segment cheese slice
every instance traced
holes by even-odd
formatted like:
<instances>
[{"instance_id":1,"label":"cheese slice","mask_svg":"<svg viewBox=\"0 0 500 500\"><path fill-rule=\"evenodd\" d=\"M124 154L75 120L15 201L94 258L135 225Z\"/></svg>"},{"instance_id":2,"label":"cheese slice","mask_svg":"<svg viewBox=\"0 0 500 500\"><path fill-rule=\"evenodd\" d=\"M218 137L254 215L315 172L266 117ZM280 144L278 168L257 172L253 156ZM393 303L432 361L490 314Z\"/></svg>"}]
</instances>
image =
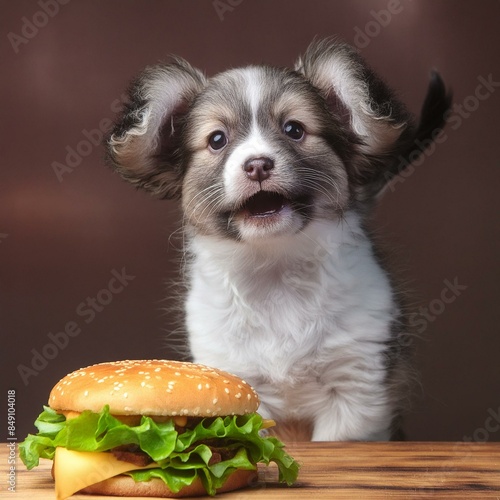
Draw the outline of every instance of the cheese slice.
<instances>
[{"instance_id":1,"label":"cheese slice","mask_svg":"<svg viewBox=\"0 0 500 500\"><path fill-rule=\"evenodd\" d=\"M152 463L146 466L141 467L128 462L118 460L112 453L96 452L82 452L74 451L61 447L57 447L55 452L54 463L54 472L56 500L64 500L83 488L131 470L135 470L159 467L157 463Z\"/></svg>"}]
</instances>

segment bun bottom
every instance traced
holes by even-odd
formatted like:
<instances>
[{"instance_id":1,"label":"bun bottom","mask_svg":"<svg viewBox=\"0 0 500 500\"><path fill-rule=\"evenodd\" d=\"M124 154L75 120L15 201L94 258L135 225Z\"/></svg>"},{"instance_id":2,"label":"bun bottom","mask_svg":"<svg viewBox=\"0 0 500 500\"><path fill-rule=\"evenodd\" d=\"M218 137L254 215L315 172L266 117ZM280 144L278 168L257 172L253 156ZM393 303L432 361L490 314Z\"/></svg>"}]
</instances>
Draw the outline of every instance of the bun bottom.
<instances>
[{"instance_id":1,"label":"bun bottom","mask_svg":"<svg viewBox=\"0 0 500 500\"><path fill-rule=\"evenodd\" d=\"M79 493L116 496L133 497L150 497L179 498L191 496L205 496L207 493L199 477L190 485L183 488L177 493L172 492L162 479L154 478L146 482L135 482L132 477L125 475L118 475L87 487L79 491ZM252 484L257 480L258 475L256 470L245 470L239 469L232 473L228 478L222 487L217 489L217 493L221 493L238 489L243 488Z\"/></svg>"}]
</instances>

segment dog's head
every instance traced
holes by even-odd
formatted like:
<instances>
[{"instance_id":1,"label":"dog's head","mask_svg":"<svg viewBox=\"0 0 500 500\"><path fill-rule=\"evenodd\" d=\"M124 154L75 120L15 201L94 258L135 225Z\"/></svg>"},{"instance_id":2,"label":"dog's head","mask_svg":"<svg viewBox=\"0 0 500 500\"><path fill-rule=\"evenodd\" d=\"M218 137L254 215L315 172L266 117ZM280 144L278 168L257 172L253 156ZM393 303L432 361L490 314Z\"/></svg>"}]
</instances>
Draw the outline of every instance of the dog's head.
<instances>
[{"instance_id":1,"label":"dog's head","mask_svg":"<svg viewBox=\"0 0 500 500\"><path fill-rule=\"evenodd\" d=\"M433 110L425 127L415 128L412 117L386 86L367 66L351 47L338 42L322 41L313 44L292 70L261 66L252 66L226 71L209 79L182 59L146 69L130 88L130 101L108 140L108 160L128 180L165 198L181 198L187 224L199 232L247 241L300 231L312 220L340 218L344 211L355 205L361 207L370 202L388 180L403 168L400 157L409 153L416 136L432 123L439 127L447 106L442 81L435 80L432 102Z\"/></svg>"}]
</instances>

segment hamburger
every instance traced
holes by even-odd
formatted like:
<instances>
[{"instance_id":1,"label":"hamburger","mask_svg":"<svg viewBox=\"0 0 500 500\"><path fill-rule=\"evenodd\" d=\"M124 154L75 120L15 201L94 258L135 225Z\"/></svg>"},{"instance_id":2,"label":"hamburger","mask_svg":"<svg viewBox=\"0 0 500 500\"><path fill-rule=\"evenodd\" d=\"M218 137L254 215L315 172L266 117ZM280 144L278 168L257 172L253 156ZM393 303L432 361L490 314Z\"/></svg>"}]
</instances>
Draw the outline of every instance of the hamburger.
<instances>
[{"instance_id":1,"label":"hamburger","mask_svg":"<svg viewBox=\"0 0 500 500\"><path fill-rule=\"evenodd\" d=\"M274 425L273 421L265 420L256 412L260 403L255 390L239 377L214 368L192 363L162 360L129 360L97 364L74 371L59 381L51 391L48 404L35 422L38 434L29 434L19 448L22 460L29 470L38 465L40 458L51 459L57 500L62 500L77 492L108 495L174 497L210 495L247 486L257 479L257 463L276 463L279 471L279 480L291 485L298 476L298 464L284 450L284 445L275 437L262 435L262 430Z\"/></svg>"}]
</instances>

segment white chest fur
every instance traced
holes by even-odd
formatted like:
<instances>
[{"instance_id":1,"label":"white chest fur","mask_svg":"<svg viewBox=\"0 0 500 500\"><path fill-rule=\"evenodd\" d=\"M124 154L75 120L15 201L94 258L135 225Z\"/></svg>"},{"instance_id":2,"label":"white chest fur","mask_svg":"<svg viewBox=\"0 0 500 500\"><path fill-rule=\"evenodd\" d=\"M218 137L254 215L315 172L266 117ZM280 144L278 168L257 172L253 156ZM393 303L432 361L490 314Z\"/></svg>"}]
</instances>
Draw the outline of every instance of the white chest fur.
<instances>
[{"instance_id":1,"label":"white chest fur","mask_svg":"<svg viewBox=\"0 0 500 500\"><path fill-rule=\"evenodd\" d=\"M387 438L392 412L386 381L384 355L391 333L391 325L397 312L389 282L373 255L371 243L361 228L359 218L355 213L348 213L343 222L312 222L302 233L271 242L263 241L257 245L197 236L191 242L192 261L189 275L191 280L186 307L186 318L190 345L195 361L215 366L240 375L255 387L263 402L261 413L279 420L312 419L314 423L313 439L324 440Z\"/></svg>"}]
</instances>

